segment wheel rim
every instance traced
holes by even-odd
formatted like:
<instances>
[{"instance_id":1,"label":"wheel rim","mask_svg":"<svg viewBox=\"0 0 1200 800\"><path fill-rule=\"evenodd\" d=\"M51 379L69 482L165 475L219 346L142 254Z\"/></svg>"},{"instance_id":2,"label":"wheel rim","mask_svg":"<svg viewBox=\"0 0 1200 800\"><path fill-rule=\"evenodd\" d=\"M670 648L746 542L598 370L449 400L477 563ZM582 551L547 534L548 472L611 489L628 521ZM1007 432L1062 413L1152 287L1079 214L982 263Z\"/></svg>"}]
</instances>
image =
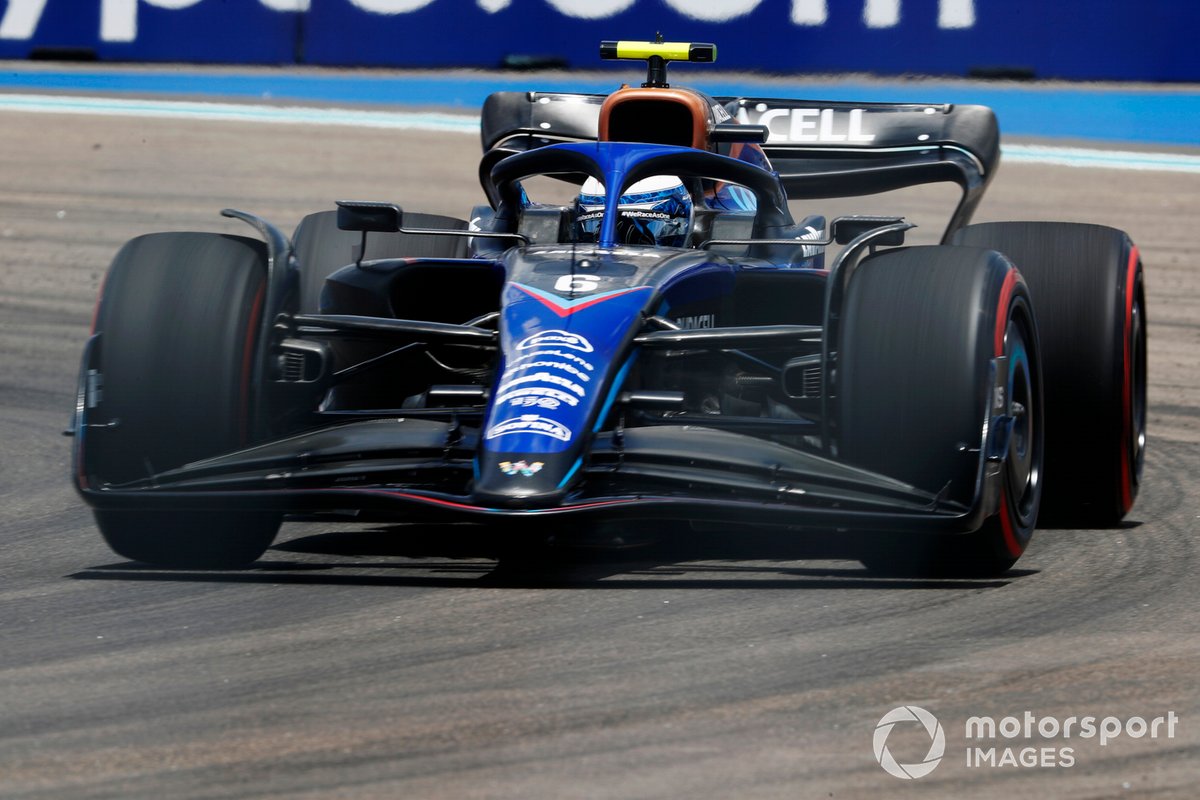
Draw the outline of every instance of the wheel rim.
<instances>
[{"instance_id":1,"label":"wheel rim","mask_svg":"<svg viewBox=\"0 0 1200 800\"><path fill-rule=\"evenodd\" d=\"M1038 399L1037 371L1031 364L1023 322L1014 318L1009 323L1005 336L1005 353L1008 359L1008 377L1006 387L1008 399L1007 413L1014 419L1006 461L1007 477L1007 491L1020 528L1031 527L1036 516L1040 491L1042 467L1041 436Z\"/></svg>"}]
</instances>

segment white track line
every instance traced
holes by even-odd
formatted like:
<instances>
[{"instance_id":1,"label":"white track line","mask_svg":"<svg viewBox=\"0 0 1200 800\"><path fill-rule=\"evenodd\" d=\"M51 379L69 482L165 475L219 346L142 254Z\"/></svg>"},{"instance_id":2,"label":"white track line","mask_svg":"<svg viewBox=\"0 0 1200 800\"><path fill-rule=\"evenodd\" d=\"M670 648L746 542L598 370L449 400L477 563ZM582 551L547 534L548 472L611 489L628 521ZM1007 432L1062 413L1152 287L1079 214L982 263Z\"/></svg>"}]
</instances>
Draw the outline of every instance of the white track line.
<instances>
[{"instance_id":1,"label":"white track line","mask_svg":"<svg viewBox=\"0 0 1200 800\"><path fill-rule=\"evenodd\" d=\"M97 97L21 94L0 94L0 111L14 111L35 113L172 118L212 121L232 121L286 124L321 125L419 130L479 134L479 117L442 113L373 111L367 110L289 106L271 106L231 103L174 101Z\"/></svg>"},{"instance_id":2,"label":"white track line","mask_svg":"<svg viewBox=\"0 0 1200 800\"><path fill-rule=\"evenodd\" d=\"M163 118L376 128L458 133L478 135L480 121L477 116L426 112L399 112L301 106L271 106L250 104L28 94L0 94L0 111ZM1186 154L1011 144L1002 146L1004 159L1012 162L1050 164L1083 168L1200 173L1200 156Z\"/></svg>"},{"instance_id":3,"label":"white track line","mask_svg":"<svg viewBox=\"0 0 1200 800\"><path fill-rule=\"evenodd\" d=\"M1011 162L1052 164L1075 167L1085 167L1131 170L1143 170L1200 173L1200 156L1173 153L1094 149L1032 145L1006 144L1002 146L1003 159Z\"/></svg>"}]
</instances>

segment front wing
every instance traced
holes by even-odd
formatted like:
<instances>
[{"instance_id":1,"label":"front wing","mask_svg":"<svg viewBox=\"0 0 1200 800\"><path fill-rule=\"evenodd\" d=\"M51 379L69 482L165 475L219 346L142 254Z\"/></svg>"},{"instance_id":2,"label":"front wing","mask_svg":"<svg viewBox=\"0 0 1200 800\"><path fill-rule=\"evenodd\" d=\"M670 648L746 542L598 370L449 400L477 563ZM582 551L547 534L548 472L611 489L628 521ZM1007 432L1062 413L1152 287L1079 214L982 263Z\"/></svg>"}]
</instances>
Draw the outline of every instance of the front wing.
<instances>
[{"instance_id":1,"label":"front wing","mask_svg":"<svg viewBox=\"0 0 1200 800\"><path fill-rule=\"evenodd\" d=\"M487 522L514 518L633 519L670 519L822 529L953 533L975 531L996 508L999 495L999 462L981 456L974 503L967 507L887 477L752 436L691 424L642 427L598 435L589 451L581 489L552 505L497 508L475 501L470 492L479 430L452 423L417 418L368 419L338 424L198 462L119 486L95 482L87 467L87 436L76 437L76 486L87 502L97 508L156 509L242 508L276 510L286 514L352 512L358 520ZM519 482L536 464L517 464L510 478Z\"/></svg>"}]
</instances>

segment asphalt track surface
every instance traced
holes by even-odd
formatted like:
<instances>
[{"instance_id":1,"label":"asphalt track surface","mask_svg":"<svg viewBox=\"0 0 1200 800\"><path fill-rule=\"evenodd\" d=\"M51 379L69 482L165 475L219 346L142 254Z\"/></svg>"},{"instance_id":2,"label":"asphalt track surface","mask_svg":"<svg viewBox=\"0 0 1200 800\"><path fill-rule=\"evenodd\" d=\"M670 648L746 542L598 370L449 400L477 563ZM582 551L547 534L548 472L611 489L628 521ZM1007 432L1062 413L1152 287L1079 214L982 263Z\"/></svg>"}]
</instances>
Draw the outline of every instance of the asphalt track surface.
<instances>
[{"instance_id":1,"label":"asphalt track surface","mask_svg":"<svg viewBox=\"0 0 1200 800\"><path fill-rule=\"evenodd\" d=\"M923 581L876 578L810 540L782 545L729 532L535 570L493 561L494 531L287 524L274 550L245 572L165 571L125 562L107 550L68 481L67 423L78 359L104 268L124 239L153 229L246 230L216 215L226 205L255 211L288 227L337 198L393 199L413 209L461 215L482 198L474 182L477 141L471 136L217 122L0 113L0 657L0 798L515 797L559 798L910 797L1195 797L1200 777L1200 610L1196 579L1200 566L1200 289L1196 175L1006 164L977 219L1062 219L1106 223L1129 230L1146 260L1150 327L1150 445L1141 497L1125 526L1114 530L1041 530L1015 571L997 580ZM1038 717L1178 715L1173 738L995 740L983 746L1073 747L1074 767L967 767L964 723L970 715L1019 716L1028 710ZM908 703L933 711L945 728L946 758L928 777L904 782L883 772L872 754L872 735L884 712ZM921 760L931 741L916 725L896 726L887 745L902 763Z\"/></svg>"}]
</instances>

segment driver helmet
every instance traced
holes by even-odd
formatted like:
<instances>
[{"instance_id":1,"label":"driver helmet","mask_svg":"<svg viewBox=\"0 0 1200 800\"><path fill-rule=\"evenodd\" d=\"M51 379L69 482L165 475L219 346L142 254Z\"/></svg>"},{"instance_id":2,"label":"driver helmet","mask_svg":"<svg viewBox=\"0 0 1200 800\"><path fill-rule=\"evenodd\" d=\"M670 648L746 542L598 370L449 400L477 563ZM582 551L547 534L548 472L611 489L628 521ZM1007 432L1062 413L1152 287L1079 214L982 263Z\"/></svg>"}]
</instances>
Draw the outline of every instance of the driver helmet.
<instances>
[{"instance_id":1,"label":"driver helmet","mask_svg":"<svg viewBox=\"0 0 1200 800\"><path fill-rule=\"evenodd\" d=\"M630 186L619 200L616 240L620 244L654 245L673 247L685 247L693 216L693 202L690 194L678 176L660 175L639 181ZM578 242L598 242L605 205L605 186L598 180L590 176L583 185L576 203L576 231Z\"/></svg>"}]
</instances>

